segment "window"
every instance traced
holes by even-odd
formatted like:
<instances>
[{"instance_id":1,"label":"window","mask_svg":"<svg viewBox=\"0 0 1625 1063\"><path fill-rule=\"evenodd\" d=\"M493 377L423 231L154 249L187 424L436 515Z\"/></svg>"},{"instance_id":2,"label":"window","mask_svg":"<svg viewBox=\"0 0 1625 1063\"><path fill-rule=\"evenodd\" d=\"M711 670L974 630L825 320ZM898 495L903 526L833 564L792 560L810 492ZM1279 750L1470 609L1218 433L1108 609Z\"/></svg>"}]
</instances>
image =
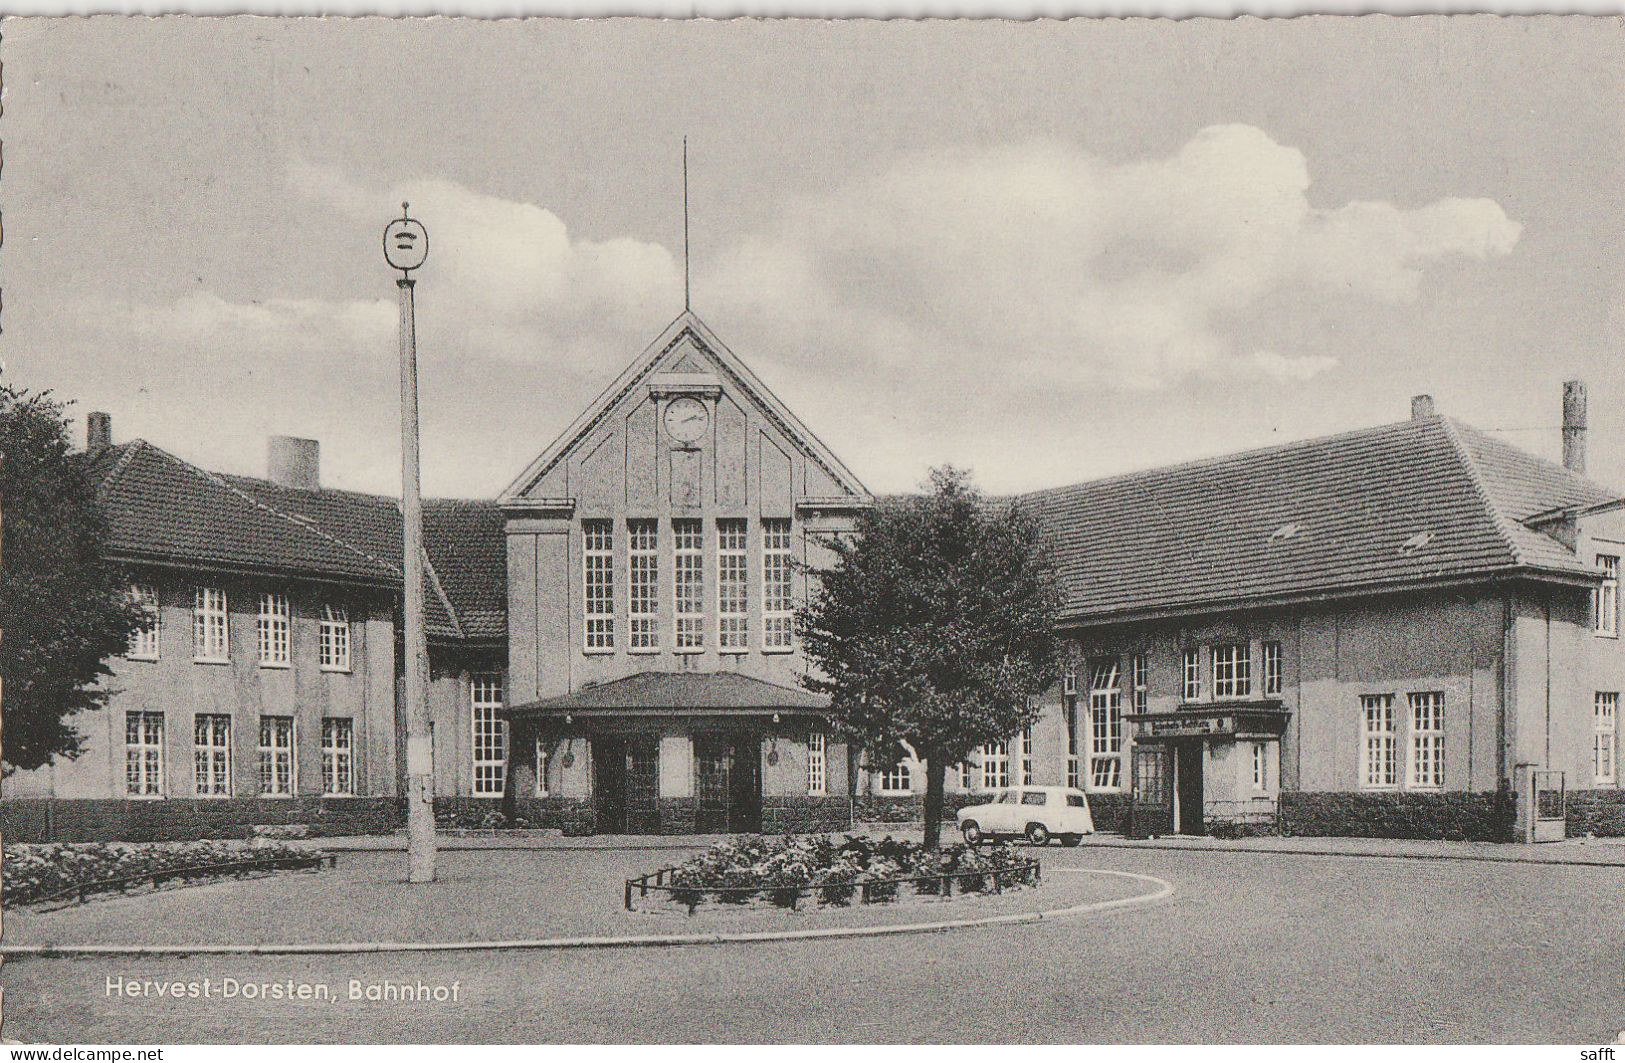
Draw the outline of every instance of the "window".
<instances>
[{"instance_id":1,"label":"window","mask_svg":"<svg viewBox=\"0 0 1625 1063\"><path fill-rule=\"evenodd\" d=\"M535 797L549 797L549 791L547 781L547 769L549 756L545 737L538 734L535 740L534 761Z\"/></svg>"},{"instance_id":2,"label":"window","mask_svg":"<svg viewBox=\"0 0 1625 1063\"><path fill-rule=\"evenodd\" d=\"M351 670L351 630L346 607L324 604L319 625L319 661L321 670L347 672Z\"/></svg>"},{"instance_id":3,"label":"window","mask_svg":"<svg viewBox=\"0 0 1625 1063\"><path fill-rule=\"evenodd\" d=\"M131 637L126 654L129 658L141 660L158 660L160 653L160 620L158 592L154 584L138 583L131 587L132 603L145 614L145 622Z\"/></svg>"},{"instance_id":4,"label":"window","mask_svg":"<svg viewBox=\"0 0 1625 1063\"><path fill-rule=\"evenodd\" d=\"M1398 778L1393 697L1390 693L1361 696L1362 726L1362 787L1368 789L1390 789L1397 786Z\"/></svg>"},{"instance_id":5,"label":"window","mask_svg":"<svg viewBox=\"0 0 1625 1063\"><path fill-rule=\"evenodd\" d=\"M1066 806L1082 808L1087 807L1087 802L1084 796L1079 794L1066 794Z\"/></svg>"},{"instance_id":6,"label":"window","mask_svg":"<svg viewBox=\"0 0 1625 1063\"><path fill-rule=\"evenodd\" d=\"M1149 678L1149 669L1148 654L1138 653L1131 656L1130 663L1132 698L1132 710L1136 713L1146 713L1148 706Z\"/></svg>"},{"instance_id":7,"label":"window","mask_svg":"<svg viewBox=\"0 0 1625 1063\"><path fill-rule=\"evenodd\" d=\"M1409 786L1417 788L1442 788L1444 784L1444 696L1442 692L1422 692L1408 695L1411 717L1410 775Z\"/></svg>"},{"instance_id":8,"label":"window","mask_svg":"<svg viewBox=\"0 0 1625 1063\"><path fill-rule=\"evenodd\" d=\"M1252 746L1252 783L1254 791L1264 791L1268 789L1267 751L1267 744L1262 742L1255 742Z\"/></svg>"},{"instance_id":9,"label":"window","mask_svg":"<svg viewBox=\"0 0 1625 1063\"><path fill-rule=\"evenodd\" d=\"M983 745L980 752L981 770L981 788L985 790L1000 790L1008 788L1010 784L1008 765L1008 742L994 742Z\"/></svg>"},{"instance_id":10,"label":"window","mask_svg":"<svg viewBox=\"0 0 1625 1063\"><path fill-rule=\"evenodd\" d=\"M1618 692L1596 692L1594 703L1593 767L1594 783L1601 785L1617 785L1617 731L1619 696Z\"/></svg>"},{"instance_id":11,"label":"window","mask_svg":"<svg viewBox=\"0 0 1625 1063\"><path fill-rule=\"evenodd\" d=\"M744 651L748 645L748 613L747 522L742 519L719 519L717 523L718 545L718 646L721 651Z\"/></svg>"},{"instance_id":12,"label":"window","mask_svg":"<svg viewBox=\"0 0 1625 1063\"><path fill-rule=\"evenodd\" d=\"M1042 806L1046 804L1046 799L1047 795L1041 791L1028 791L1021 794L1021 804L1033 806Z\"/></svg>"},{"instance_id":13,"label":"window","mask_svg":"<svg viewBox=\"0 0 1625 1063\"><path fill-rule=\"evenodd\" d=\"M589 651L611 651L615 646L613 610L614 586L613 523L608 520L583 520L583 544L585 635L584 648Z\"/></svg>"},{"instance_id":14,"label":"window","mask_svg":"<svg viewBox=\"0 0 1625 1063\"><path fill-rule=\"evenodd\" d=\"M1091 667L1089 698L1090 730L1090 788L1096 790L1117 790L1121 788L1121 752L1123 731L1122 726L1119 665L1114 657L1094 662Z\"/></svg>"},{"instance_id":15,"label":"window","mask_svg":"<svg viewBox=\"0 0 1625 1063\"><path fill-rule=\"evenodd\" d=\"M910 770L906 762L899 761L895 766L881 773L879 783L880 793L885 794L906 794L912 792L912 782Z\"/></svg>"},{"instance_id":16,"label":"window","mask_svg":"<svg viewBox=\"0 0 1625 1063\"><path fill-rule=\"evenodd\" d=\"M678 519L672 521L675 542L674 555L674 588L676 635L676 651L681 652L698 652L704 647L704 632L702 523L696 519Z\"/></svg>"},{"instance_id":17,"label":"window","mask_svg":"<svg viewBox=\"0 0 1625 1063\"><path fill-rule=\"evenodd\" d=\"M1281 644L1275 641L1267 641L1262 644L1262 694L1266 697L1279 697L1283 692L1283 678Z\"/></svg>"},{"instance_id":18,"label":"window","mask_svg":"<svg viewBox=\"0 0 1625 1063\"><path fill-rule=\"evenodd\" d=\"M653 519L628 520L629 609L630 649L633 653L658 650L658 521Z\"/></svg>"},{"instance_id":19,"label":"window","mask_svg":"<svg viewBox=\"0 0 1625 1063\"><path fill-rule=\"evenodd\" d=\"M791 570L791 523L789 519L765 519L761 522L763 558L763 614L764 622L763 649L769 651L784 651L792 648L793 616Z\"/></svg>"},{"instance_id":20,"label":"window","mask_svg":"<svg viewBox=\"0 0 1625 1063\"><path fill-rule=\"evenodd\" d=\"M1035 781L1035 760L1033 742L1032 724L1027 724L1023 729L1021 739L1021 757L1022 785L1033 785Z\"/></svg>"},{"instance_id":21,"label":"window","mask_svg":"<svg viewBox=\"0 0 1625 1063\"><path fill-rule=\"evenodd\" d=\"M821 732L813 732L808 736L807 749L807 792L809 796L824 796L827 792L827 746L826 735Z\"/></svg>"},{"instance_id":22,"label":"window","mask_svg":"<svg viewBox=\"0 0 1625 1063\"><path fill-rule=\"evenodd\" d=\"M962 791L969 791L972 787L972 768L969 762L962 762L954 766L954 776L957 782L958 789Z\"/></svg>"},{"instance_id":23,"label":"window","mask_svg":"<svg viewBox=\"0 0 1625 1063\"><path fill-rule=\"evenodd\" d=\"M294 749L295 718L286 716L261 716L259 723L259 759L260 791L263 796L293 796L296 787Z\"/></svg>"},{"instance_id":24,"label":"window","mask_svg":"<svg viewBox=\"0 0 1625 1063\"><path fill-rule=\"evenodd\" d=\"M134 711L126 713L126 795L131 796L148 797L162 795L164 767L164 717L162 713Z\"/></svg>"},{"instance_id":25,"label":"window","mask_svg":"<svg viewBox=\"0 0 1625 1063\"><path fill-rule=\"evenodd\" d=\"M1213 694L1215 699L1245 698L1251 694L1250 652L1248 644L1244 643L1214 645L1212 652L1213 664Z\"/></svg>"},{"instance_id":26,"label":"window","mask_svg":"<svg viewBox=\"0 0 1625 1063\"><path fill-rule=\"evenodd\" d=\"M1600 585L1593 590L1593 609L1594 631L1598 636L1619 637L1619 557L1615 555L1597 555L1596 561L1603 577Z\"/></svg>"},{"instance_id":27,"label":"window","mask_svg":"<svg viewBox=\"0 0 1625 1063\"><path fill-rule=\"evenodd\" d=\"M502 678L495 675L476 675L471 680L472 754L472 791L475 796L496 796L504 793L507 752L506 723L497 715L503 704Z\"/></svg>"},{"instance_id":28,"label":"window","mask_svg":"<svg viewBox=\"0 0 1625 1063\"><path fill-rule=\"evenodd\" d=\"M225 591L218 588L200 587L195 590L193 617L194 661L221 662L229 660L229 639L227 619L227 599Z\"/></svg>"},{"instance_id":29,"label":"window","mask_svg":"<svg viewBox=\"0 0 1625 1063\"><path fill-rule=\"evenodd\" d=\"M1182 667L1182 701L1193 702L1199 700L1201 696L1200 663L1200 652L1196 649L1188 649L1183 652Z\"/></svg>"},{"instance_id":30,"label":"window","mask_svg":"<svg viewBox=\"0 0 1625 1063\"><path fill-rule=\"evenodd\" d=\"M353 721L349 718L337 718L329 717L322 720L322 755L323 793L327 796L353 796L355 792L354 767Z\"/></svg>"},{"instance_id":31,"label":"window","mask_svg":"<svg viewBox=\"0 0 1625 1063\"><path fill-rule=\"evenodd\" d=\"M229 796L231 789L230 773L231 753L231 716L224 714L197 714L194 718L194 791L197 796Z\"/></svg>"},{"instance_id":32,"label":"window","mask_svg":"<svg viewBox=\"0 0 1625 1063\"><path fill-rule=\"evenodd\" d=\"M259 601L259 613L257 623L258 648L259 662L262 666L285 667L290 664L289 605L286 595L274 593L261 593Z\"/></svg>"}]
</instances>

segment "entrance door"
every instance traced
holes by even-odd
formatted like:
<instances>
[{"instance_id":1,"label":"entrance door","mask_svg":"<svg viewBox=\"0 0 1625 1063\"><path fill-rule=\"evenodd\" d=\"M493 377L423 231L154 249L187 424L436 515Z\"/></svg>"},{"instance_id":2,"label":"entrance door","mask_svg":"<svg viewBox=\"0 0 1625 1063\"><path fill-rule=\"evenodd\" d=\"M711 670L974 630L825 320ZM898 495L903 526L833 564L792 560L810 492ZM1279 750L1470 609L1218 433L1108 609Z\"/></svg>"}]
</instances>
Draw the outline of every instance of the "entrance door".
<instances>
[{"instance_id":1,"label":"entrance door","mask_svg":"<svg viewBox=\"0 0 1625 1063\"><path fill-rule=\"evenodd\" d=\"M1173 743L1173 752L1175 783L1174 832L1193 836L1205 834L1203 783L1204 748L1201 740Z\"/></svg>"},{"instance_id":2,"label":"entrance door","mask_svg":"<svg viewBox=\"0 0 1625 1063\"><path fill-rule=\"evenodd\" d=\"M1174 833L1173 805L1169 766L1170 752L1166 746L1158 745L1135 746L1132 768L1132 801L1128 834L1132 837L1146 838Z\"/></svg>"},{"instance_id":3,"label":"entrance door","mask_svg":"<svg viewBox=\"0 0 1625 1063\"><path fill-rule=\"evenodd\" d=\"M760 736L725 733L697 735L694 741L697 776L697 798L696 829L702 833L753 832L761 830L761 810Z\"/></svg>"},{"instance_id":4,"label":"entrance door","mask_svg":"<svg viewBox=\"0 0 1625 1063\"><path fill-rule=\"evenodd\" d=\"M601 834L620 834L627 832L627 805L626 740L618 737L594 737L592 741L594 816L594 831Z\"/></svg>"},{"instance_id":5,"label":"entrance door","mask_svg":"<svg viewBox=\"0 0 1625 1063\"><path fill-rule=\"evenodd\" d=\"M612 834L631 833L656 833L659 828L657 801L658 781L658 752L656 739L643 736L594 738L592 747L595 832Z\"/></svg>"}]
</instances>

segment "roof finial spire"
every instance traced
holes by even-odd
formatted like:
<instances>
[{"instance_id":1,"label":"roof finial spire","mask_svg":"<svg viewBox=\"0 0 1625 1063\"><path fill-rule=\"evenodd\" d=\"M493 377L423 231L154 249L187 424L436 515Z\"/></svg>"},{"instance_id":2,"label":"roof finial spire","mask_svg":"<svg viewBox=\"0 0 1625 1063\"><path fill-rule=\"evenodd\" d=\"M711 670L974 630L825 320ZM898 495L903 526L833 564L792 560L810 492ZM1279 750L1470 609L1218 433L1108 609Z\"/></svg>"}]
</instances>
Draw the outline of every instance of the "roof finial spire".
<instances>
[{"instance_id":1,"label":"roof finial spire","mask_svg":"<svg viewBox=\"0 0 1625 1063\"><path fill-rule=\"evenodd\" d=\"M682 174L683 184L683 266L684 288L684 308L686 313L691 310L690 267L689 228L688 150L688 139L685 133L683 140Z\"/></svg>"}]
</instances>

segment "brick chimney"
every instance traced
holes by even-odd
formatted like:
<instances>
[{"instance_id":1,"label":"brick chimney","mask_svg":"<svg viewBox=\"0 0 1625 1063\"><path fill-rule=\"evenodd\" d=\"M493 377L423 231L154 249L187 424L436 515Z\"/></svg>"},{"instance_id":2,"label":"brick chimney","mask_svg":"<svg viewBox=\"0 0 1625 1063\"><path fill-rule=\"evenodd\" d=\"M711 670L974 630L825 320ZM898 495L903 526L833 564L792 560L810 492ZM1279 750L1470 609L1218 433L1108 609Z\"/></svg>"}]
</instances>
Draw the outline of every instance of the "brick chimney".
<instances>
[{"instance_id":1,"label":"brick chimney","mask_svg":"<svg viewBox=\"0 0 1625 1063\"><path fill-rule=\"evenodd\" d=\"M1565 468L1578 474L1584 474L1586 467L1587 395L1584 382L1573 380L1563 383L1563 413L1562 432L1563 464Z\"/></svg>"},{"instance_id":2,"label":"brick chimney","mask_svg":"<svg viewBox=\"0 0 1625 1063\"><path fill-rule=\"evenodd\" d=\"M111 447L111 422L109 413L96 411L88 414L86 422L86 450L93 453Z\"/></svg>"},{"instance_id":3,"label":"brick chimney","mask_svg":"<svg viewBox=\"0 0 1625 1063\"><path fill-rule=\"evenodd\" d=\"M320 490L319 462L319 442L315 440L284 436L271 436L268 441L267 477L274 483L283 487L306 490Z\"/></svg>"},{"instance_id":4,"label":"brick chimney","mask_svg":"<svg viewBox=\"0 0 1625 1063\"><path fill-rule=\"evenodd\" d=\"M1411 420L1421 420L1435 416L1435 408L1432 396L1427 394L1421 394L1411 397Z\"/></svg>"}]
</instances>

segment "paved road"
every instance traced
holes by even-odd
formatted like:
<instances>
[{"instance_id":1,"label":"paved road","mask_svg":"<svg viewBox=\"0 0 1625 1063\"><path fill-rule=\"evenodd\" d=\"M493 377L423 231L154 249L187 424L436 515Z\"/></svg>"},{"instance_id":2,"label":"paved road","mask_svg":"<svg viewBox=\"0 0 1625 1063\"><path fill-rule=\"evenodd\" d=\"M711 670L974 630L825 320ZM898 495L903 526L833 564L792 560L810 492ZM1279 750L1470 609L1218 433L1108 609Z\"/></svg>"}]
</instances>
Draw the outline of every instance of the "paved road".
<instances>
[{"instance_id":1,"label":"paved road","mask_svg":"<svg viewBox=\"0 0 1625 1063\"><path fill-rule=\"evenodd\" d=\"M1625 875L1620 869L1226 853L1049 849L1048 865L1105 867L1161 875L1180 891L1165 904L1086 919L905 938L611 952L300 957L203 957L166 960L13 959L4 966L6 1036L25 1040L244 1041L264 1040L560 1041L1475 1042L1611 1042L1625 1026ZM459 1003L122 1000L105 994L106 977L323 982L343 996L350 979L459 983Z\"/></svg>"}]
</instances>

